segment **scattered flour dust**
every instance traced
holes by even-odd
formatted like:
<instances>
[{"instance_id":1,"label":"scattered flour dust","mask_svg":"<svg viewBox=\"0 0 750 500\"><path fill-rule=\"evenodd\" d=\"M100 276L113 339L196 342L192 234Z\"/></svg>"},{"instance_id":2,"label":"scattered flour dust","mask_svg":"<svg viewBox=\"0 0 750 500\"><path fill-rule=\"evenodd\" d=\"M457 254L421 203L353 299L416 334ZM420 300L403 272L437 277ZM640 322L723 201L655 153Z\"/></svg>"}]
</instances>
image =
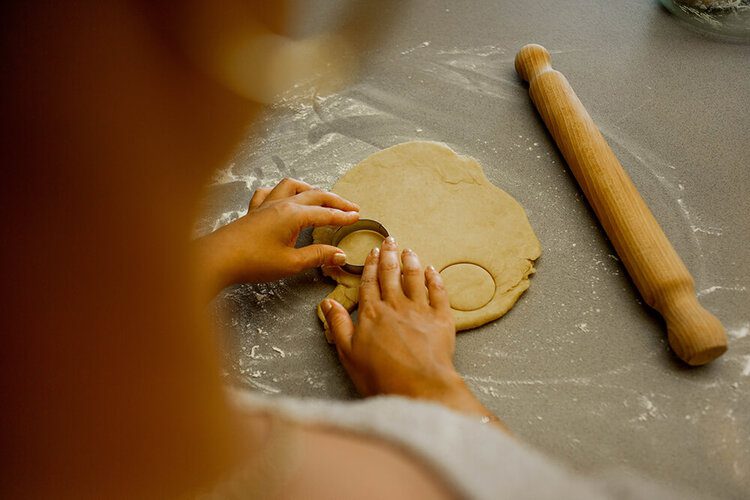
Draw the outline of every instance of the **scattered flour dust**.
<instances>
[{"instance_id":1,"label":"scattered flour dust","mask_svg":"<svg viewBox=\"0 0 750 500\"><path fill-rule=\"evenodd\" d=\"M217 184L219 185L234 182L241 182L245 184L248 191L252 191L254 187L254 183L259 179L253 175L239 175L235 174L234 170L237 164L233 162L223 169L216 170L212 180L212 184Z\"/></svg>"},{"instance_id":2,"label":"scattered flour dust","mask_svg":"<svg viewBox=\"0 0 750 500\"><path fill-rule=\"evenodd\" d=\"M713 236L721 236L723 232L723 228L707 225L702 222L700 218L691 213L687 206L686 202L682 198L678 198L677 202L686 219L688 220L691 229L693 233L701 233Z\"/></svg>"},{"instance_id":3,"label":"scattered flour dust","mask_svg":"<svg viewBox=\"0 0 750 500\"><path fill-rule=\"evenodd\" d=\"M727 334L732 338L739 339L747 337L750 332L750 323L747 323L739 327L727 330Z\"/></svg>"},{"instance_id":4,"label":"scattered flour dust","mask_svg":"<svg viewBox=\"0 0 750 500\"><path fill-rule=\"evenodd\" d=\"M739 285L731 286L722 286L716 285L704 289L697 292L698 297L711 294L718 291L728 291L743 292L747 291L747 287Z\"/></svg>"},{"instance_id":5,"label":"scattered flour dust","mask_svg":"<svg viewBox=\"0 0 750 500\"><path fill-rule=\"evenodd\" d=\"M419 49L428 47L430 45L430 41L424 41L418 45L405 50L401 52L401 55L406 55Z\"/></svg>"},{"instance_id":6,"label":"scattered flour dust","mask_svg":"<svg viewBox=\"0 0 750 500\"><path fill-rule=\"evenodd\" d=\"M651 400L646 397L641 395L642 396L638 396L638 401L641 406L645 411L640 414L637 418L640 421L645 421L649 419L656 419L664 416L658 411L658 409Z\"/></svg>"}]
</instances>

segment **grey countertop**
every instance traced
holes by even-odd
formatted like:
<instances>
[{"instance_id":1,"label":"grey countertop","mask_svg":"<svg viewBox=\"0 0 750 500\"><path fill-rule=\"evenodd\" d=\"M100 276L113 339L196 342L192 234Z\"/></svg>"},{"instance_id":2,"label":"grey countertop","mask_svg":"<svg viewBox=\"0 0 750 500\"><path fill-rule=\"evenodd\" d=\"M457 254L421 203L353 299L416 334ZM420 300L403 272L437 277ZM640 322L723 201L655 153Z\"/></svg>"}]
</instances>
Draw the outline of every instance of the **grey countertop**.
<instances>
[{"instance_id":1,"label":"grey countertop","mask_svg":"<svg viewBox=\"0 0 750 500\"><path fill-rule=\"evenodd\" d=\"M514 196L525 208L544 249L530 288L505 318L458 336L456 364L474 391L521 438L576 469L591 472L622 466L660 480L726 499L750 496L750 201L750 45L725 43L685 28L653 0L574 0L441 2L424 0L383 5L380 42L364 53L364 67L359 79L337 94L290 106L278 106L265 113L208 190L198 233L209 231L243 214L252 190L291 175L326 188L369 153L404 141L422 139L441 141L481 162L490 180ZM729 352L707 367L687 368L669 351L661 318L644 305L546 131L512 66L516 50L532 41L549 48L555 68L564 73L613 148L695 278L700 301L723 322L729 336ZM305 397L349 399L357 396L324 336L312 309L334 286L314 271L278 283L231 288L216 301L217 317L224 331L227 379L254 390ZM336 5L307 3L298 31L311 32L326 26L336 15Z\"/></svg>"}]
</instances>

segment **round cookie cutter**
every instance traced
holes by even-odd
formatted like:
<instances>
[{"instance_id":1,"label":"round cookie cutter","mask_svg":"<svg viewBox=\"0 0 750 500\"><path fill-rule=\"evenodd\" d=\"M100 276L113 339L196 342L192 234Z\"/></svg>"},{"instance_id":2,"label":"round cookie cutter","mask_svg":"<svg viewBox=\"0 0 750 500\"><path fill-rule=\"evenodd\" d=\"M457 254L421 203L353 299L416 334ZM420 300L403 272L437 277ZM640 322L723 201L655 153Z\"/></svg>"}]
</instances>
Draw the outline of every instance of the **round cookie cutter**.
<instances>
[{"instance_id":1,"label":"round cookie cutter","mask_svg":"<svg viewBox=\"0 0 750 500\"><path fill-rule=\"evenodd\" d=\"M336 246L347 236L355 232L369 230L377 233L383 236L384 239L388 237L389 233L383 225L376 221L371 219L360 219L360 220L350 225L341 227L335 231L332 237L332 245ZM364 269L364 265L358 265L347 263L340 267L348 273L361 275Z\"/></svg>"}]
</instances>

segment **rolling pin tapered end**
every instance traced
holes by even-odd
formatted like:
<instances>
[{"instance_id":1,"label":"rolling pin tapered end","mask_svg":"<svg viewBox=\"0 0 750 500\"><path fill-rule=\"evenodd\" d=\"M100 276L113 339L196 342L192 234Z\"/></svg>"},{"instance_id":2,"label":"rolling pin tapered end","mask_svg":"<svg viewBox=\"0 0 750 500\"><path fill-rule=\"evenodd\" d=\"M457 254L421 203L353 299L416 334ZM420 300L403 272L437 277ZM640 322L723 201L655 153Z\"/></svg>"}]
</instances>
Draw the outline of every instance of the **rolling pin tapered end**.
<instances>
[{"instance_id":1,"label":"rolling pin tapered end","mask_svg":"<svg viewBox=\"0 0 750 500\"><path fill-rule=\"evenodd\" d=\"M551 63L551 57L548 51L540 45L536 44L526 44L517 54L515 60L515 68L520 77L525 81L529 82L534 78L547 71L552 70Z\"/></svg>"},{"instance_id":2,"label":"rolling pin tapered end","mask_svg":"<svg viewBox=\"0 0 750 500\"><path fill-rule=\"evenodd\" d=\"M667 325L668 340L670 345L676 354L689 365L696 366L707 364L722 355L727 349L727 338L723 326L716 317L701 306L694 294L686 294L677 301L670 303L661 311Z\"/></svg>"}]
</instances>

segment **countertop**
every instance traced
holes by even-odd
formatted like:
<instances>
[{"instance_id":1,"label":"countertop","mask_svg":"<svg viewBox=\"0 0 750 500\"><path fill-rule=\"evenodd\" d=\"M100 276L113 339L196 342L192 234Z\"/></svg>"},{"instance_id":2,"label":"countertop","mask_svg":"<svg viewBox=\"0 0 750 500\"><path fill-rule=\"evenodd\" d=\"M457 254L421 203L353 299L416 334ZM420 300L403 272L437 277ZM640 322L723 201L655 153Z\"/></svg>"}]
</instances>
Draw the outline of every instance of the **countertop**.
<instances>
[{"instance_id":1,"label":"countertop","mask_svg":"<svg viewBox=\"0 0 750 500\"><path fill-rule=\"evenodd\" d=\"M363 70L356 81L334 95L268 109L206 192L204 211L196 230L200 235L244 214L252 190L290 176L327 188L361 159L382 148L413 139L437 140L479 160L489 179L522 203L544 249L529 289L504 318L458 336L456 365L478 397L505 421L518 437L576 469L587 473L623 467L706 496L742 498L750 494L750 206L750 45L723 42L686 28L656 2L647 0L568 0L440 2L424 0L383 4L379 42L362 53ZM643 303L541 121L512 65L518 48L535 41L551 51L554 67L565 74L694 276L700 301L723 322L729 337L729 352L708 366L689 369L669 351L662 319ZM318 272L314 271L273 284L239 286L225 291L215 304L224 342L226 377L231 383L274 394L337 399L355 399L356 394L323 334L313 308L334 286ZM310 34L331 24L339 5L312 1L299 16L297 31Z\"/></svg>"}]
</instances>

